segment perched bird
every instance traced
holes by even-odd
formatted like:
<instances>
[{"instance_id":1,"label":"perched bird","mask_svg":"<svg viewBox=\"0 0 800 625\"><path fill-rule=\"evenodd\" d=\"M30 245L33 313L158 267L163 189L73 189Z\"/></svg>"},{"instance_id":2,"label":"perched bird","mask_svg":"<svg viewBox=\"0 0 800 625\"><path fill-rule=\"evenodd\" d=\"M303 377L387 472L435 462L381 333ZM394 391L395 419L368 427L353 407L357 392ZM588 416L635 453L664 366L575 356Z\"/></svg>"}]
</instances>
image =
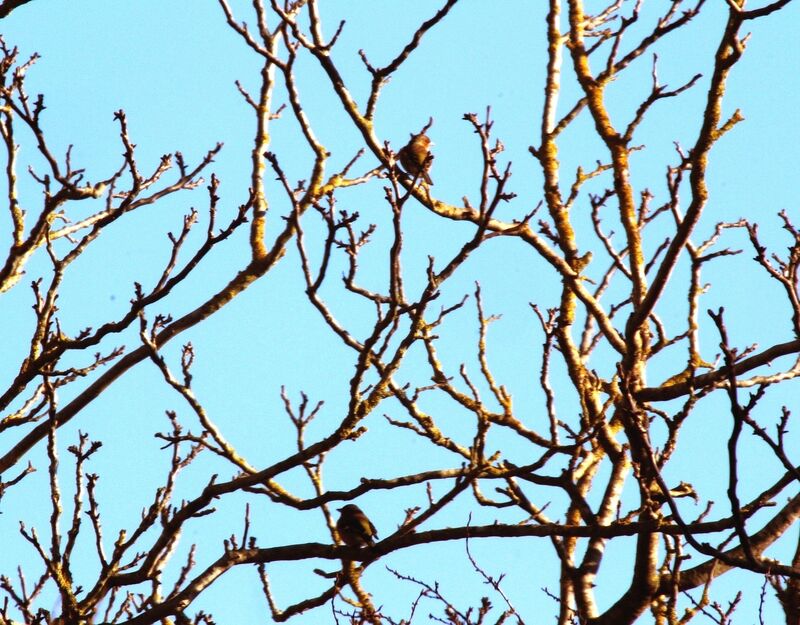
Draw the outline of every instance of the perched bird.
<instances>
[{"instance_id":1,"label":"perched bird","mask_svg":"<svg viewBox=\"0 0 800 625\"><path fill-rule=\"evenodd\" d=\"M429 147L433 145L429 138L424 133L412 134L410 140L397 154L398 159L401 165L406 172L413 177L418 177L424 180L429 185L433 184L428 174L432 160Z\"/></svg>"},{"instance_id":2,"label":"perched bird","mask_svg":"<svg viewBox=\"0 0 800 625\"><path fill-rule=\"evenodd\" d=\"M378 538L376 528L359 507L353 504L349 504L339 509L341 513L336 525L337 530L341 539L346 545L356 547L373 546L374 540Z\"/></svg>"},{"instance_id":3,"label":"perched bird","mask_svg":"<svg viewBox=\"0 0 800 625\"><path fill-rule=\"evenodd\" d=\"M669 490L669 494L673 499L685 497L690 497L697 503L699 500L697 493L691 484L686 482L681 481L678 486ZM652 482L648 489L651 499L660 506L664 504L667 500L660 486L657 482Z\"/></svg>"}]
</instances>

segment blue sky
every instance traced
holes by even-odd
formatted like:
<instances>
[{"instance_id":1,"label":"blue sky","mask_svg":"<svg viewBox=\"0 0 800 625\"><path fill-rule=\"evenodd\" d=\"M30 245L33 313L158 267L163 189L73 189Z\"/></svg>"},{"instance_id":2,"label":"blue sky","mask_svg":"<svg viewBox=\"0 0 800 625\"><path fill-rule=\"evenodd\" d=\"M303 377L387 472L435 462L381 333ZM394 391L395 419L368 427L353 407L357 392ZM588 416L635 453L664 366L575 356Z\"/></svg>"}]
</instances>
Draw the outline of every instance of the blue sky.
<instances>
[{"instance_id":1,"label":"blue sky","mask_svg":"<svg viewBox=\"0 0 800 625\"><path fill-rule=\"evenodd\" d=\"M86 167L89 181L106 177L119 167L121 148L113 112L124 108L142 170L154 168L163 153L179 150L194 163L219 141L225 144L211 169L221 180L221 224L246 200L254 119L233 82L254 89L260 62L226 25L220 6L212 0L142 0L135 2L34 0L1 23L5 42L42 57L29 72L28 91L46 93L45 130L56 153L73 144L73 161ZM537 142L544 75L544 3L466 0L425 37L423 44L386 86L376 118L377 134L397 149L433 116L435 192L448 202L477 198L480 150L463 113L492 109L494 132L507 147L501 158L513 162L515 200L499 210L504 219L521 218L541 199L541 175L527 148ZM296 400L302 390L326 405L308 437L322 437L343 415L354 361L306 300L294 247L276 269L217 314L163 350L176 370L180 345L190 340L196 348L195 385L199 397L225 434L255 466L265 466L290 452L293 433L282 411L281 386ZM746 54L731 76L724 110L741 108L746 119L716 146L709 174L712 197L696 238L708 237L715 222L747 217L759 221L763 238L781 252L789 242L775 214L783 208L795 217L800 50L795 39L800 10L796 2L777 15L754 23ZM79 428L105 443L96 460L109 537L136 517L165 473L167 458L152 433L167 428L164 410L176 409L189 424L191 416L184 402L164 385L152 363L143 362L58 434L62 448L74 442ZM542 334L527 302L555 306L560 282L544 262L518 242L492 241L463 267L441 295L443 306L456 303L480 281L487 313L503 313L491 329L489 355L497 377L513 391L517 408L544 428L537 377ZM176 231L190 206L203 210L208 198L202 187L151 206L112 227L75 265L63 286L59 313L69 333L120 315L128 306L135 280L152 285L169 253L168 230ZM678 98L657 104L639 132L646 149L632 156L635 184L664 199L663 169L674 160L672 142L689 145L694 138L726 4L712 0L689 29L659 44L659 79L673 87L702 72L698 86ZM754 268L744 232L729 233L723 245L746 250L734 259L709 265L704 279L713 284L701 307L728 307L730 335L737 345L765 345L793 338L779 289ZM372 63L384 64L403 46L419 23L435 12L434 2L324 2L327 36L341 18L347 22L333 55L358 102L363 102L370 82L356 51L363 48ZM450 461L443 453L412 446L411 436L386 426L381 414L403 417L396 404L372 414L366 439L330 454L326 476L328 489L351 489L362 476L384 477L444 466ZM494 573L508 568L507 592L528 618L554 606L539 588L557 586L556 565L544 540L485 541L472 547ZM359 137L337 105L319 69L307 58L297 61L301 98L321 140L331 152L329 173L346 164L360 147ZM34 558L29 545L15 538L20 509L29 525L47 526L45 453L41 444L29 456L41 470L3 498L0 533L15 536L0 552L0 574ZM473 235L471 225L446 223L414 204L406 210L407 246L403 261L409 285L421 285L429 254L444 260ZM48 257L42 252L34 258L22 283L0 299L1 375L8 380L25 351L32 322L30 280L48 271ZM386 565L442 582L455 601L484 592L475 576L452 575L469 567L461 545L440 545L391 555ZM184 314L226 283L249 254L244 228L212 253L198 273L153 312ZM380 182L340 194L338 208L356 211L379 228L362 262L364 284L383 285L390 216ZM263 618L265 609L254 572L249 569L230 572L196 603L226 624ZM724 402L708 402L707 417L689 423L680 442L686 449L672 470L676 481L688 474L724 502L724 485L714 481L702 457L708 437L728 435ZM264 545L329 540L322 518L262 506L253 510L254 533ZM222 539L240 528L244 497L226 499L218 514L187 526L180 551L201 540L200 567L218 556ZM474 364L475 312L472 300L441 328L442 359L453 372L462 361ZM273 122L271 147L292 180L308 177L309 154L290 115ZM651 60L643 58L609 88L608 105L618 119L628 119L648 90ZM560 148L565 182L578 165L590 166L603 155L586 115L565 134ZM359 501L385 536L402 521L404 508L425 503L422 487L398 499L393 493L373 493ZM290 603L321 583L310 571L315 562L276 566L273 576L279 600ZM342 293L334 279L324 292L340 320L364 331L372 312ZM178 498L193 496L216 470L229 477L231 469L203 456L180 481ZM661 313L672 329L679 327L685 308L680 267ZM379 564L370 571L367 587L399 610L416 590L401 585L390 600L376 591L388 575ZM655 385L679 370L683 351L653 362L650 382ZM438 399L430 404L454 435L462 434L462 415ZM738 615L743 623L757 621L758 592L751 585ZM610 567L599 577L613 599L628 570ZM34 212L40 189L20 170L20 192ZM798 386L789 383L770 397L770 408L792 403ZM465 523L465 508L456 507L436 519L435 528ZM271 209L277 216L288 210L280 190L268 174ZM703 355L713 360L718 344L704 313ZM425 373L422 353L410 354L406 379L418 381ZM576 219L580 244L595 245L584 199L585 220ZM304 476L296 472L283 481L300 495L312 494ZM718 581L722 601L743 584L744 575ZM21 162L41 168L28 137L23 138ZM565 66L564 109L579 93ZM305 225L310 246L324 233L311 214ZM253 22L248 1L231 2L238 16ZM326 622L326 609L298 618L303 623ZM135 331L103 345L137 345ZM574 399L564 395L559 414L574 414ZM646 244L652 249L669 233L652 231ZM495 443L513 457L513 442L499 436ZM477 510L473 522L491 522L495 513ZM368 155L359 166L364 172L376 164ZM89 209L77 204L73 220ZM764 485L754 471L752 489ZM4 227L0 246L10 243ZM341 257L331 276L344 269Z\"/></svg>"}]
</instances>

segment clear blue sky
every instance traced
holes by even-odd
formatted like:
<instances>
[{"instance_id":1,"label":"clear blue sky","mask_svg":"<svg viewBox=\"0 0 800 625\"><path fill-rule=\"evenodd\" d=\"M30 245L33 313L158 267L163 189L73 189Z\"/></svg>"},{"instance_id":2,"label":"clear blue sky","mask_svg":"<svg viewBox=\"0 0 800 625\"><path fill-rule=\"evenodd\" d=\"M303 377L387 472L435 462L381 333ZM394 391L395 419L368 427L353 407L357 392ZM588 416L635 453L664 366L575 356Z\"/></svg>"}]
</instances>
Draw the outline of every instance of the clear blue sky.
<instances>
[{"instance_id":1,"label":"clear blue sky","mask_svg":"<svg viewBox=\"0 0 800 625\"><path fill-rule=\"evenodd\" d=\"M193 163L219 140L225 144L212 169L222 181L221 224L246 200L254 119L233 81L255 88L260 62L227 26L216 0L140 0L133 2L34 0L0 24L7 43L43 56L29 72L28 91L46 93L45 129L57 154L74 144L73 157L92 181L109 176L120 164L121 147L113 112L124 108L142 169L154 168L163 153L179 150ZM397 149L432 116L436 158L432 174L437 196L456 205L465 194L476 203L480 153L474 133L461 116L492 106L495 135L507 146L501 161L513 160L515 201L501 211L507 220L528 213L541 199L541 176L527 148L537 142L545 64L543 2L465 0L432 32L386 88L376 118L377 133ZM195 385L200 399L227 436L255 466L265 466L290 452L293 436L278 394L283 385L294 399L303 391L326 405L308 437L322 437L344 414L353 361L306 301L294 249L275 271L218 314L172 343L165 351L177 371L180 344L190 340L196 347ZM763 236L782 252L788 242L774 213L782 209L798 216L796 195L800 50L795 39L800 10L796 2L780 14L755 23L745 57L732 73L725 105L728 114L740 107L747 119L714 149L710 174L712 198L698 238L708 236L715 222L747 217L761 222ZM167 428L164 410L175 409L196 429L185 403L165 387L153 365L145 361L59 434L61 448L74 443L79 428L105 443L92 469L103 475L100 486L108 538L136 518L164 474L167 458L152 433ZM527 302L555 305L559 281L542 261L516 243L489 244L444 290L441 304L452 305L481 281L487 312L504 315L491 329L490 357L497 376L513 393L520 413L541 414L541 395L537 381L541 334ZM165 232L177 230L188 207L206 207L203 188L145 209L112 229L85 254L64 283L59 311L69 334L122 314L132 296L134 280L152 284L170 251ZM701 71L705 77L681 98L657 104L639 134L647 149L634 157L635 182L664 198L663 173L675 140L686 146L693 140L725 9L725 0L711 0L693 26L658 46L660 81L676 87ZM379 66L394 56L437 2L348 1L323 3L329 37L340 18L348 20L334 54L356 98L362 103L370 82L356 52L361 48ZM755 342L763 346L793 338L776 287L754 271L744 232L731 234L725 245L746 250L728 264L711 265L705 277L713 285L702 308L737 307L728 328L739 347ZM327 488L351 489L362 476L383 477L445 466L449 459L436 452L408 453L409 438L382 423L382 413L403 417L395 404L371 416L370 443L337 450L328 460ZM492 573L509 570L506 591L530 622L555 608L540 588L557 588L557 568L547 541L475 543L474 551ZM40 471L2 499L0 535L0 574L35 559L30 546L16 538L19 517L45 531L48 516L44 446L30 453ZM332 151L329 173L346 164L361 145L317 69L307 58L299 64L301 96L320 140ZM385 564L430 580L438 577L453 601L473 599L484 590L474 575L454 575L469 568L461 544L433 546L392 555ZM472 234L472 227L444 222L413 206L408 209L405 266L410 284L420 284L428 255L446 259ZM32 322L30 281L48 270L47 255L39 253L21 284L0 299L0 375L9 380L25 351ZM248 258L244 229L206 260L199 273L155 311L182 315L222 286ZM214 612L219 624L263 621L266 610L253 569L231 571L196 603ZM671 477L688 480L723 502L725 484L714 483L700 454L709 437L727 435L724 404L720 402L680 440L687 450ZM328 540L321 515L288 513L264 505L253 510L253 531L262 546ZM379 183L340 196L340 206L379 224L376 242L362 264L365 284L382 285L389 213ZM220 555L222 538L240 530L244 499L229 498L216 515L188 524L179 553L202 538L197 570ZM442 329L442 356L453 372L460 361L474 363L475 313L471 302ZM309 155L288 115L272 125L272 146L292 179L307 178ZM372 494L359 501L385 536L402 521L404 508L425 504L423 487L400 501L392 493ZM609 88L611 112L625 120L649 90L649 57ZM565 181L579 164L590 167L602 154L586 119L565 135L561 147ZM287 604L324 585L309 571L317 562L271 568L279 600ZM215 470L230 477L230 469L204 457L182 478L177 499L194 496ZM362 326L370 313L332 288L325 292L342 321ZM398 609L415 594L408 586L390 597L378 591L386 574L379 564L365 582L379 602ZM751 580L736 622L756 622L758 593ZM22 197L34 213L40 193L23 169L19 172ZM654 363L652 385L680 370L674 358ZM20 135L21 162L41 169L29 138ZM466 511L456 506L430 527L464 524ZM605 572L598 582L613 589L628 580L626 570ZM302 496L312 492L300 473L287 476L284 483ZM717 582L720 600L730 599L744 577ZM267 174L275 212L287 211L280 189ZM296 620L302 623L328 622L331 614L324 608ZM584 199L585 223L579 225L578 240L594 245ZM713 332L706 332L702 347L708 360L718 352ZM771 405L791 404L798 387L792 383ZM248 1L230 2L238 15L253 23ZM458 415L444 411L442 422L459 433ZM563 102L572 102L578 90L566 77ZM686 303L675 291L675 327ZM491 522L494 513L478 510L473 523ZM137 344L131 333L103 345ZM2 227L0 246L9 245L8 228ZM322 233L309 219L309 238ZM560 414L576 410L566 399ZM64 454L64 481L72 469ZM652 232L651 246L667 235ZM671 323L671 309L665 306L660 313ZM363 171L375 164L365 156ZM86 561L89 580L95 563Z\"/></svg>"}]
</instances>

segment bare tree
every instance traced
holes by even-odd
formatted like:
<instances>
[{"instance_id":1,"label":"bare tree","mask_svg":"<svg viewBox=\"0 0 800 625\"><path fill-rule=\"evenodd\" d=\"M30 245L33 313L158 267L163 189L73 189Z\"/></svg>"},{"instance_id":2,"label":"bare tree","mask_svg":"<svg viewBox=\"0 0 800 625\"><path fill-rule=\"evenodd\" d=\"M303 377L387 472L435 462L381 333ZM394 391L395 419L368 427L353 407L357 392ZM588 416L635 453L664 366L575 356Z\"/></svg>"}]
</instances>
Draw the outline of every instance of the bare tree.
<instances>
[{"instance_id":1,"label":"bare tree","mask_svg":"<svg viewBox=\"0 0 800 625\"><path fill-rule=\"evenodd\" d=\"M767 248L752 216L726 223L709 216L709 169L716 144L744 119L740 111L722 113L726 85L746 49L748 25L775 18L788 0L751 7L729 0L713 35L719 41L706 78L690 69L676 87L659 82L657 48L696 23L706 1L626 4L619 0L592 12L582 0L549 0L543 44L546 65L543 106L530 155L541 172L542 188L531 198L516 196L502 139L494 136L491 110L463 115L481 162L476 199L449 204L425 178L437 171L430 155L411 166L376 128L383 89L412 56L424 54L423 40L433 28L444 28L457 0L446 0L384 65L359 51L369 90L362 103L334 58L344 22L326 39L318 1L254 0L248 19L220 0L223 18L262 65L256 91L236 83L255 120L249 185L238 208L221 203L218 178L211 172L220 144L195 163L174 152L150 168L141 165L124 111L116 111L123 157L108 172L90 173L52 149L43 125L45 97L27 94L25 80L38 57L24 58L7 42L2 42L0 130L5 145L9 249L0 272L0 292L20 289L33 258L44 257L48 267L30 283L35 321L25 331L25 355L1 392L0 511L20 521L20 539L38 556L39 566L0 571L0 623L214 623L196 601L215 581L237 567L249 567L273 619L281 622L316 609L320 619L361 623L406 623L424 621L423 604L444 623L539 622L545 604L559 624L621 625L647 619L660 625L704 620L727 624L739 602L714 599L715 581L733 570L779 600L787 624L800 624L800 549L775 549L800 516L799 471L788 437L791 405L774 412L767 398L800 373L800 234L787 211L777 215L790 243L784 255ZM298 262L305 295L352 365L341 414L328 410L314 388L281 392L282 407L293 431L293 448L271 449L270 461L248 459L194 382L195 348L187 341L177 357L165 347L270 276L280 262ZM124 376L150 365L182 404L166 408L168 428L155 434L169 458L167 473L142 514L112 538L104 533L104 511L115 505L92 468L101 445L80 418ZM185 214L157 280L137 282L125 314L76 331L62 322L58 303L64 277L109 228L148 206L205 186L206 209ZM487 243L545 263L559 292L537 289L537 278L518 286L542 339L528 383L541 390L536 415L516 407L515 390L502 381L489 327L499 319L478 283L466 293L462 284L487 257ZM734 261L736 237L750 246L764 282L782 287L786 340L760 348L730 330L730 318L748 314L732 305L707 311L704 271ZM692 143L662 155L663 181L644 185L636 168L639 133L654 111L707 87ZM521 600L504 587L505 562L485 560L471 550L482 538L499 538L528 549L534 536L550 547L559 578ZM466 545L467 568L489 591L464 608L438 581L394 565L392 556L413 547L423 554L436 543ZM315 89L332 94L363 147L347 157L316 135L299 75L311 62L321 71ZM248 260L189 312L164 313L172 294L247 228ZM396 505L396 528L378 527L381 540L342 543L335 510L363 496L382 494ZM709 411L724 415L725 430L704 445L725 500L716 504L680 461L680 432L696 432ZM325 526L329 541L280 544L256 539L250 516L255 506ZM457 245L429 259L422 273L408 267L409 212L422 206ZM24 510L6 508L2 495L23 491L33 470L48 473L48 527L31 527ZM272 124L290 119L309 155L303 180L296 183L269 142ZM385 450L367 428L393 431L409 457L424 458L425 470L394 474L382 469ZM274 567L288 561L304 563L310 581L301 598L284 606L273 589ZM643 96L627 95L632 115L608 105L608 94L629 69L651 61L651 81ZM226 527L223 545L201 540L186 548L183 535L206 518L240 510L248 501L241 527ZM587 120L598 149L588 149L572 174L559 161L562 139ZM332 457L371 459L360 481L332 490L324 479ZM367 219L350 208L349 194L377 188L383 190L383 212ZM17 175L30 161L46 165L29 173L41 188L41 206L19 195ZM476 334L468 362L447 352L464 339L454 320L469 314ZM741 458L753 449L766 457L762 474L752 476ZM400 588L415 595L402 617L388 600ZM186 494L181 473L189 472L205 486ZM81 427L77 440L64 440L65 424ZM662 384L652 383L666 361L672 369ZM33 466L33 453L46 448L46 466ZM371 574L385 565L392 574L377 583ZM24 3L4 2L0 17ZM122 337L135 337L135 347L119 347ZM300 473L312 491L294 488ZM625 577L607 585L606 570ZM332 154L346 166L330 172ZM411 134L431 132L431 120Z\"/></svg>"}]
</instances>

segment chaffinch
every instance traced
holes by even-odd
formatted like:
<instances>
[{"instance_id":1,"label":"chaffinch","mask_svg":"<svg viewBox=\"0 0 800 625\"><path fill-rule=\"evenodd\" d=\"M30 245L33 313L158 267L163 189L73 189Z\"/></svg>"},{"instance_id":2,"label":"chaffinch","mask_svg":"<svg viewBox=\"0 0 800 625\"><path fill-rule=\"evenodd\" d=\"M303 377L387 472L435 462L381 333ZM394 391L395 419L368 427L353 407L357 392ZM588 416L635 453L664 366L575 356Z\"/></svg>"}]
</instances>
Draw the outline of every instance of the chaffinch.
<instances>
[{"instance_id":1,"label":"chaffinch","mask_svg":"<svg viewBox=\"0 0 800 625\"><path fill-rule=\"evenodd\" d=\"M377 532L375 527L359 507L353 504L349 504L339 509L341 513L336 525L338 533L342 541L348 546L361 547L374 545L374 540L378 538Z\"/></svg>"},{"instance_id":2,"label":"chaffinch","mask_svg":"<svg viewBox=\"0 0 800 625\"><path fill-rule=\"evenodd\" d=\"M415 135L412 134L409 142L396 154L401 165L406 172L413 177L418 177L425 181L427 184L432 185L432 181L428 174L432 161L430 150L430 146L433 145L430 139L423 132Z\"/></svg>"}]
</instances>

